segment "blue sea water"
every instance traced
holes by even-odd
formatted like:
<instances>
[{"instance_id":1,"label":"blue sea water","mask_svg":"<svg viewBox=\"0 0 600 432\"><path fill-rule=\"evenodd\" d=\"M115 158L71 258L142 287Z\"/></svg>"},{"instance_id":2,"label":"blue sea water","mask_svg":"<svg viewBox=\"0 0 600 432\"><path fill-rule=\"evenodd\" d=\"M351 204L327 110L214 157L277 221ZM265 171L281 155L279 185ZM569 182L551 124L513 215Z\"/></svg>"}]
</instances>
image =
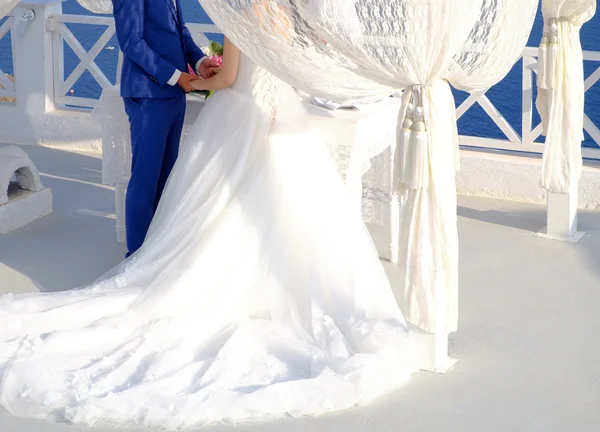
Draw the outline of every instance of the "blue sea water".
<instances>
[{"instance_id":1,"label":"blue sea water","mask_svg":"<svg viewBox=\"0 0 600 432\"><path fill-rule=\"evenodd\" d=\"M519 61L503 81L488 91L487 96L504 117L519 134L521 130L521 103L522 65ZM460 134L504 139L506 138L479 105L475 104L459 121ZM583 27L581 34L583 50L600 51L600 12ZM68 24L70 28L85 49L89 50L106 29L102 27L77 24ZM102 90L87 70L73 87L76 96L97 98ZM197 0L181 0L185 20L190 23L211 23L210 19L200 6ZM586 93L586 113L594 123L600 126L600 83L598 83ZM114 82L116 73L117 56L118 50L103 50L95 61L110 80ZM7 73L12 73L10 37L6 36L0 42L0 69ZM541 14L539 11L527 46L537 46L541 37L543 27ZM78 65L78 58L65 44L65 71L66 77ZM74 0L66 0L63 4L63 13L74 14L90 14ZM599 62L585 62L584 69L586 78L600 67ZM457 105L469 96L463 92L455 91ZM583 145L589 147L598 147L586 132L586 139ZM115 37L108 45L117 47L118 43ZM534 111L534 124L539 123L539 117Z\"/></svg>"}]
</instances>

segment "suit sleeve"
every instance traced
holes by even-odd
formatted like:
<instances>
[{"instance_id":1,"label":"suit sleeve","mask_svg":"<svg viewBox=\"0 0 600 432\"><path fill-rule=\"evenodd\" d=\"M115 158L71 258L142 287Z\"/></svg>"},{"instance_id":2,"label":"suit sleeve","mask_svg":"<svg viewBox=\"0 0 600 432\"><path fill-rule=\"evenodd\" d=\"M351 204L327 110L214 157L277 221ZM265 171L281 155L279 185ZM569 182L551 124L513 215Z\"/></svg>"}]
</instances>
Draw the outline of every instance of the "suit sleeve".
<instances>
[{"instance_id":1,"label":"suit sleeve","mask_svg":"<svg viewBox=\"0 0 600 432\"><path fill-rule=\"evenodd\" d=\"M184 24L183 29L183 35L187 58L187 61L194 69L197 64L199 60L205 56L201 49L197 46L192 37L187 27Z\"/></svg>"},{"instance_id":2,"label":"suit sleeve","mask_svg":"<svg viewBox=\"0 0 600 432\"><path fill-rule=\"evenodd\" d=\"M124 54L141 67L144 71L158 82L161 86L167 84L177 69L151 49L143 38L144 32L144 0L113 0L113 14L115 19L116 31L120 47Z\"/></svg>"}]
</instances>

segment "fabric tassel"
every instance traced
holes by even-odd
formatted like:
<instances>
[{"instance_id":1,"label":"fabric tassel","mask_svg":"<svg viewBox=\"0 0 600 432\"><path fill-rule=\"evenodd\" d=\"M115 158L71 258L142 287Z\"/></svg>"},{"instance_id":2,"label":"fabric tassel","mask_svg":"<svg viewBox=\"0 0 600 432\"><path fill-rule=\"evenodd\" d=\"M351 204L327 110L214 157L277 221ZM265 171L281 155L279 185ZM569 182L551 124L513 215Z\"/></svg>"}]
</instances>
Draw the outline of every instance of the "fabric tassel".
<instances>
[{"instance_id":1,"label":"fabric tassel","mask_svg":"<svg viewBox=\"0 0 600 432\"><path fill-rule=\"evenodd\" d=\"M538 52L538 87L541 89L547 89L546 72L547 51L548 47L548 42L549 42L548 38L544 36L541 41Z\"/></svg>"},{"instance_id":2,"label":"fabric tassel","mask_svg":"<svg viewBox=\"0 0 600 432\"><path fill-rule=\"evenodd\" d=\"M429 186L429 153L428 138L424 122L421 120L417 120L413 125L413 129L411 139L411 157L410 161L411 169L411 177L409 180L409 184L411 188L424 188Z\"/></svg>"},{"instance_id":3,"label":"fabric tassel","mask_svg":"<svg viewBox=\"0 0 600 432\"><path fill-rule=\"evenodd\" d=\"M558 54L558 39L556 35L552 35L549 39L549 43L547 51L546 64L545 66L546 70L546 88L550 89L554 88L555 84L556 63Z\"/></svg>"},{"instance_id":4,"label":"fabric tassel","mask_svg":"<svg viewBox=\"0 0 600 432\"><path fill-rule=\"evenodd\" d=\"M402 101L406 104L406 108L400 111L397 128L397 146L395 152L393 163L393 179L392 190L396 193L401 193L401 185L404 184L407 177L407 169L409 169L407 162L410 149L410 141L412 130L414 111L414 101L415 97L412 91L408 90L403 96L407 98Z\"/></svg>"},{"instance_id":5,"label":"fabric tassel","mask_svg":"<svg viewBox=\"0 0 600 432\"><path fill-rule=\"evenodd\" d=\"M547 106L546 115L547 123L549 122L550 116L554 102L554 93L552 89L550 89L546 91L546 108ZM544 128L547 133L548 125L548 123L545 128ZM546 133L543 135L546 136Z\"/></svg>"},{"instance_id":6,"label":"fabric tassel","mask_svg":"<svg viewBox=\"0 0 600 432\"><path fill-rule=\"evenodd\" d=\"M420 86L416 86L411 89L410 101L407 104L402 123L401 128L398 133L398 148L395 162L400 175L396 176L396 188L399 193L403 186L413 189L427 187L429 184L429 152L428 137L425 124L422 98Z\"/></svg>"},{"instance_id":7,"label":"fabric tassel","mask_svg":"<svg viewBox=\"0 0 600 432\"><path fill-rule=\"evenodd\" d=\"M414 111L414 105L412 101L414 100L414 94L407 106L404 120L403 120L399 138L400 138L401 144L398 154L399 162L397 165L400 171L400 175L397 177L401 183L405 183L407 178L409 178L408 170L410 170L410 167L408 163L410 151Z\"/></svg>"},{"instance_id":8,"label":"fabric tassel","mask_svg":"<svg viewBox=\"0 0 600 432\"><path fill-rule=\"evenodd\" d=\"M398 156L401 160L399 161L400 175L400 182L405 183L408 176L409 164L407 163L410 151L412 132L412 128L413 120L406 118L403 123L400 139L401 139L401 148Z\"/></svg>"},{"instance_id":9,"label":"fabric tassel","mask_svg":"<svg viewBox=\"0 0 600 432\"><path fill-rule=\"evenodd\" d=\"M541 120L542 131L541 136L547 136L549 118L550 110L550 100L552 97L552 91L547 89L539 89L538 100L539 101L543 100L543 103L538 103L537 107L539 111Z\"/></svg>"},{"instance_id":10,"label":"fabric tassel","mask_svg":"<svg viewBox=\"0 0 600 432\"><path fill-rule=\"evenodd\" d=\"M429 187L429 149L428 136L424 116L423 103L420 95L421 90L419 86L415 86L410 90L411 94L410 99L406 106L406 109L398 135L398 145L395 160L395 173L399 173L395 177L395 185L396 189L399 194L404 186L413 189Z\"/></svg>"}]
</instances>

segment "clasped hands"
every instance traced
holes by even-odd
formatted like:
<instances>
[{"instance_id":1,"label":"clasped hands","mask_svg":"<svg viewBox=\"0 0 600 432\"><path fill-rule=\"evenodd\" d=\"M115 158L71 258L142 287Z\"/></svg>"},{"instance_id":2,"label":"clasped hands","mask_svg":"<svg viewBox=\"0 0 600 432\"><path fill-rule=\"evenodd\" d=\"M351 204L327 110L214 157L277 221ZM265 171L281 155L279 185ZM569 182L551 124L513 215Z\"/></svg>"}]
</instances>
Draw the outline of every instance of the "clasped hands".
<instances>
[{"instance_id":1,"label":"clasped hands","mask_svg":"<svg viewBox=\"0 0 600 432\"><path fill-rule=\"evenodd\" d=\"M182 72L178 80L178 85L182 87L186 93L195 90L191 83L194 81L202 79L207 79L212 77L220 71L220 67L213 58L207 57L200 63L198 72L200 73L200 76L192 74L186 72Z\"/></svg>"}]
</instances>

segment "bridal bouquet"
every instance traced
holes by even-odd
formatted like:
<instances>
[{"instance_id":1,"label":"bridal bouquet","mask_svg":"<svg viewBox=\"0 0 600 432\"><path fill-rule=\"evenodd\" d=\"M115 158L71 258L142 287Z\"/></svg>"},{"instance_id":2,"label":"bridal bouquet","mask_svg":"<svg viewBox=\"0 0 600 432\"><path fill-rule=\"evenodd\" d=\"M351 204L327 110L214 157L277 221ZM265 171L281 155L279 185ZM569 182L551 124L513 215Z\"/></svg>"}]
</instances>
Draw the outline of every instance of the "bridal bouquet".
<instances>
[{"instance_id":1,"label":"bridal bouquet","mask_svg":"<svg viewBox=\"0 0 600 432\"><path fill-rule=\"evenodd\" d=\"M219 42L215 41L211 41L207 47L203 47L202 50L205 54L205 55L214 60L217 65L221 66L222 62L223 50L223 46ZM190 93L201 96L206 100L212 95L213 91L201 90L197 90ZM195 74L195 72L188 64L188 73Z\"/></svg>"}]
</instances>

